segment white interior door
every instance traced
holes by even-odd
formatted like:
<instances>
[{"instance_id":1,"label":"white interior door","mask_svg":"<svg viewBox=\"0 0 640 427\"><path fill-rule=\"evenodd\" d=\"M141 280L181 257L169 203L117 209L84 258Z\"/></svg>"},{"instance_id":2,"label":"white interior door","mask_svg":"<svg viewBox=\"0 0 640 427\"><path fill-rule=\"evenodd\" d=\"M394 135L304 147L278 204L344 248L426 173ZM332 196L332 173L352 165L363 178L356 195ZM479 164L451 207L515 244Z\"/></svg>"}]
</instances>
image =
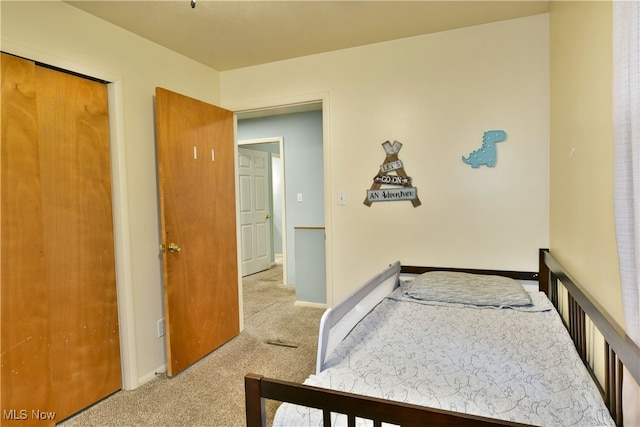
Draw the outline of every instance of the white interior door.
<instances>
[{"instance_id":1,"label":"white interior door","mask_svg":"<svg viewBox=\"0 0 640 427\"><path fill-rule=\"evenodd\" d=\"M242 263L242 276L244 276L268 269L271 265L271 233L270 222L271 218L269 206L268 167L268 153L260 151L242 148L238 148L239 158L238 164L239 174L240 206L240 223Z\"/></svg>"}]
</instances>

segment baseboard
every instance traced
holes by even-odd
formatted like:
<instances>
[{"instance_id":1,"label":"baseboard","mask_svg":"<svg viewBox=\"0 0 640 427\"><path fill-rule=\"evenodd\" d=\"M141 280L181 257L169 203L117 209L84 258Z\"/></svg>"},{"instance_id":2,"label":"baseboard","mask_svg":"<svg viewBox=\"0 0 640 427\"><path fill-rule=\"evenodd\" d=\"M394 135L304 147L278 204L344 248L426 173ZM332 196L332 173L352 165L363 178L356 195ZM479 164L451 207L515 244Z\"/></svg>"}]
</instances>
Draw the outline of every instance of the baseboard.
<instances>
[{"instance_id":1,"label":"baseboard","mask_svg":"<svg viewBox=\"0 0 640 427\"><path fill-rule=\"evenodd\" d=\"M295 301L294 305L307 307L316 308L327 308L327 305L323 303L319 303L302 301Z\"/></svg>"}]
</instances>

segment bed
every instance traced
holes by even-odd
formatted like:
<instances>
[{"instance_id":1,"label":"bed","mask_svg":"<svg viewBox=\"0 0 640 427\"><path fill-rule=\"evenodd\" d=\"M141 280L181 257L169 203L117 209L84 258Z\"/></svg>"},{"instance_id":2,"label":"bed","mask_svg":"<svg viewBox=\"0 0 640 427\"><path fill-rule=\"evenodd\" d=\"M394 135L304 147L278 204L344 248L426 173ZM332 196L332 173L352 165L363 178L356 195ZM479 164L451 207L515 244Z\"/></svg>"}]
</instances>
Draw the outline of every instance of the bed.
<instances>
[{"instance_id":1,"label":"bed","mask_svg":"<svg viewBox=\"0 0 640 427\"><path fill-rule=\"evenodd\" d=\"M396 262L366 283L351 296L324 313L320 327L316 373L300 385L249 373L245 378L246 414L247 426L265 426L265 398L284 402L276 413L273 426L398 425L406 426L485 425L623 425L622 388L623 371L640 383L640 350L564 268L545 249L539 250L539 272L528 272L404 266ZM599 335L602 339L602 352L596 349ZM599 373L598 365L601 358L603 367ZM525 291L531 285L539 290Z\"/></svg>"}]
</instances>

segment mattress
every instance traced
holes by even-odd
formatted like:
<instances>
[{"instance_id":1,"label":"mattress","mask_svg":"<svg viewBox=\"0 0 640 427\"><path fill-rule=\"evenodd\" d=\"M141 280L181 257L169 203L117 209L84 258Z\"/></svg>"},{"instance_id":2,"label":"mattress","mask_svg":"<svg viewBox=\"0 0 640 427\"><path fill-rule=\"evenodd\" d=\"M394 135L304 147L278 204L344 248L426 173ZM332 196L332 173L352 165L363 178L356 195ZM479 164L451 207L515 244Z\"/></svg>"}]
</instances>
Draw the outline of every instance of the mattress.
<instances>
[{"instance_id":1,"label":"mattress","mask_svg":"<svg viewBox=\"0 0 640 427\"><path fill-rule=\"evenodd\" d=\"M524 309L490 308L414 300L406 297L397 289L373 309L336 348L329 358L325 370L308 378L304 384L460 412L542 426L606 426L614 424L596 386L584 366L559 316L542 292L530 292L533 305ZM275 415L273 426L322 426L322 413L317 410L283 403ZM345 416L333 414L333 426L347 425ZM370 425L364 420L356 420L359 426Z\"/></svg>"}]
</instances>

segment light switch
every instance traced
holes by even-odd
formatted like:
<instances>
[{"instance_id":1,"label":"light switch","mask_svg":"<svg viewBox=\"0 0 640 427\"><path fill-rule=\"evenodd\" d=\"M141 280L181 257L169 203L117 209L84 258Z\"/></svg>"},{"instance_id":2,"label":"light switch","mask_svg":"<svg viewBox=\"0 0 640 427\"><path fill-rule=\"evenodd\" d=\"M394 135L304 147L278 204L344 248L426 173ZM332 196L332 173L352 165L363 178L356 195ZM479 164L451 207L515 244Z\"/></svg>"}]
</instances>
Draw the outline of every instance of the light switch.
<instances>
[{"instance_id":1,"label":"light switch","mask_svg":"<svg viewBox=\"0 0 640 427\"><path fill-rule=\"evenodd\" d=\"M343 206L347 205L346 200L346 195L344 191L338 191L337 196L337 201L338 205Z\"/></svg>"},{"instance_id":2,"label":"light switch","mask_svg":"<svg viewBox=\"0 0 640 427\"><path fill-rule=\"evenodd\" d=\"M303 198L303 197L302 193L297 193L297 200L298 202L302 202Z\"/></svg>"}]
</instances>

